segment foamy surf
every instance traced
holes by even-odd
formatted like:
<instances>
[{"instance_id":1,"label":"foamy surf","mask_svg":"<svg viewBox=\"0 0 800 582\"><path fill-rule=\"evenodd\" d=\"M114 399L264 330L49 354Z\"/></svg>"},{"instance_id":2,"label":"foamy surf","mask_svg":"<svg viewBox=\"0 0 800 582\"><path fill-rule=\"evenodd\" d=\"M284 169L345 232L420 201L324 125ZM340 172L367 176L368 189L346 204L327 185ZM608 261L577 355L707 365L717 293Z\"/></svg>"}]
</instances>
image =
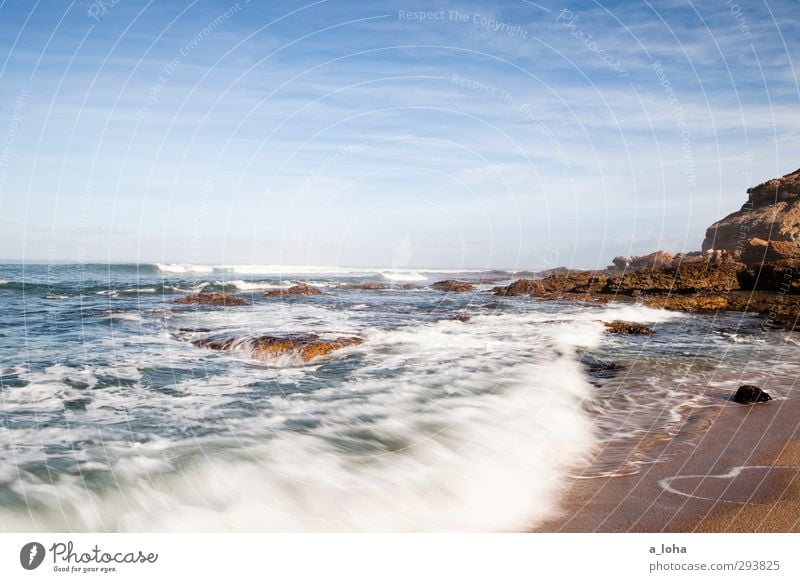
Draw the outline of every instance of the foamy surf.
<instances>
[{"instance_id":1,"label":"foamy surf","mask_svg":"<svg viewBox=\"0 0 800 582\"><path fill-rule=\"evenodd\" d=\"M590 423L580 404L588 395L588 384L573 354L574 347L559 328L542 333L530 319L526 338L540 345L537 355L529 357L526 344L508 339L510 328L520 329L520 322L487 317L482 323L441 322L410 330L377 332L366 342L362 379L340 387L322 388L310 394L271 398L271 418L228 419L240 444L199 440L201 446L177 467L164 462L165 447L188 446L166 442L136 447L136 464L127 454L109 465L121 487L113 492L87 493L75 477L63 477L57 486L27 484L26 495L42 508L32 522L22 514L4 518L5 529L45 528L88 530L387 531L479 531L516 530L552 514L558 492L568 468L579 463L593 445ZM585 324L582 343L600 335L591 324ZM382 378L384 368L398 371L394 379ZM108 407L97 401L91 408L106 411ZM63 369L48 373L51 384ZM286 430L305 423L305 430Z\"/></svg>"},{"instance_id":2,"label":"foamy surf","mask_svg":"<svg viewBox=\"0 0 800 582\"><path fill-rule=\"evenodd\" d=\"M0 393L6 423L0 427L0 529L19 531L167 530L314 531L502 531L527 529L556 512L559 492L571 478L627 474L660 460L647 444L685 430L694 410L723 405L726 386L740 380L730 363L747 361L749 377L781 399L781 388L767 384L777 378L793 381L798 363L786 354L797 347L781 335L752 331L740 314L708 317L650 309L633 304L587 305L498 297L486 292L444 293L418 284L412 293L401 286L379 285L390 268L346 276L367 287L278 301L248 287L306 282L340 288L340 275L238 276L229 282L222 270L166 277L161 271L136 265L84 266L0 267L1 278L25 283L3 287ZM324 338L358 337L365 341L320 354L263 352L253 358L253 339L308 334ZM175 300L198 291L238 294L247 300L247 307L178 306ZM602 322L618 319L652 326L652 336L608 335ZM235 338L243 349L216 352L194 342L215 337ZM96 291L119 290L119 296L97 295ZM431 274L424 270L402 269L406 273Z\"/></svg>"}]
</instances>

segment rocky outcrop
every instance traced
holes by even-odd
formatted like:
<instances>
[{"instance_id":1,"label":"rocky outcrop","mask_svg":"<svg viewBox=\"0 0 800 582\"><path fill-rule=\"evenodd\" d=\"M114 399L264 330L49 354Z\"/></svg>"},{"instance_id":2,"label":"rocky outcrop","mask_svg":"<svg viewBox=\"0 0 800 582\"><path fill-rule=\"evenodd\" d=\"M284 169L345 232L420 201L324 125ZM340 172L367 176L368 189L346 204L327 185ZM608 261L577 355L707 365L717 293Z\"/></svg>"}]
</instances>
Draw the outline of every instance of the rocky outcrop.
<instances>
[{"instance_id":1,"label":"rocky outcrop","mask_svg":"<svg viewBox=\"0 0 800 582\"><path fill-rule=\"evenodd\" d=\"M304 296L322 295L323 294L321 290L317 288L304 283L301 283L285 289L280 289L267 291L263 294L268 297Z\"/></svg>"},{"instance_id":2,"label":"rocky outcrop","mask_svg":"<svg viewBox=\"0 0 800 582\"><path fill-rule=\"evenodd\" d=\"M759 266L767 262L794 260L800 260L800 244L788 241L769 241L757 238L753 238L748 240L746 245L744 245L741 257L742 262L751 266Z\"/></svg>"},{"instance_id":3,"label":"rocky outcrop","mask_svg":"<svg viewBox=\"0 0 800 582\"><path fill-rule=\"evenodd\" d=\"M504 296L512 296L533 295L540 296L544 295L544 288L542 285L540 280L520 279L508 285L493 288L492 291L495 295Z\"/></svg>"},{"instance_id":4,"label":"rocky outcrop","mask_svg":"<svg viewBox=\"0 0 800 582\"><path fill-rule=\"evenodd\" d=\"M649 269L655 269L672 266L673 256L671 253L664 251L655 251L657 252L642 256L632 257L629 262L629 268L634 270Z\"/></svg>"},{"instance_id":5,"label":"rocky outcrop","mask_svg":"<svg viewBox=\"0 0 800 582\"><path fill-rule=\"evenodd\" d=\"M750 239L761 239L765 241L784 241L800 245L800 169L779 178L771 180L747 190L748 200L739 211L733 213L711 225L707 230L702 246L702 251L715 250L725 250L736 258L741 254Z\"/></svg>"},{"instance_id":6,"label":"rocky outcrop","mask_svg":"<svg viewBox=\"0 0 800 582\"><path fill-rule=\"evenodd\" d=\"M735 402L743 404L749 404L768 401L772 400L771 396L760 388L753 385L744 385L739 387L733 398Z\"/></svg>"},{"instance_id":7,"label":"rocky outcrop","mask_svg":"<svg viewBox=\"0 0 800 582\"><path fill-rule=\"evenodd\" d=\"M651 296L641 298L641 303L647 307L665 309L676 311L691 312L713 312L728 309L730 305L727 295L705 294L691 294L687 295L671 294Z\"/></svg>"},{"instance_id":8,"label":"rocky outcrop","mask_svg":"<svg viewBox=\"0 0 800 582\"><path fill-rule=\"evenodd\" d=\"M320 356L326 355L335 350L350 346L363 344L363 339L356 337L341 337L333 339L322 339L313 334L300 334L302 335L280 337L272 336L263 336L255 340L251 355L256 359L264 360L295 351L305 362Z\"/></svg>"},{"instance_id":9,"label":"rocky outcrop","mask_svg":"<svg viewBox=\"0 0 800 582\"><path fill-rule=\"evenodd\" d=\"M431 285L432 288L439 291L450 292L469 292L474 290L474 286L468 282L449 279L450 280L445 280L436 282Z\"/></svg>"},{"instance_id":10,"label":"rocky outcrop","mask_svg":"<svg viewBox=\"0 0 800 582\"><path fill-rule=\"evenodd\" d=\"M205 294L201 293L187 296L175 300L175 303L180 304L223 306L246 306L250 304L239 297L223 293L209 293Z\"/></svg>"},{"instance_id":11,"label":"rocky outcrop","mask_svg":"<svg viewBox=\"0 0 800 582\"><path fill-rule=\"evenodd\" d=\"M335 350L350 346L360 345L364 339L357 337L339 337L331 339L324 339L315 334L290 334L286 335L266 335L253 338L214 337L193 341L194 346L220 351L230 351L240 349L249 349L253 358L262 361L273 359L280 356L295 355L303 362L328 354Z\"/></svg>"},{"instance_id":12,"label":"rocky outcrop","mask_svg":"<svg viewBox=\"0 0 800 582\"><path fill-rule=\"evenodd\" d=\"M610 322L601 322L604 324L607 333L633 335L649 335L653 333L652 329L644 325L622 321L614 321Z\"/></svg>"},{"instance_id":13,"label":"rocky outcrop","mask_svg":"<svg viewBox=\"0 0 800 582\"><path fill-rule=\"evenodd\" d=\"M685 264L675 267L669 267L658 269L636 271L610 277L604 291L610 293L636 294L647 293L674 293L723 292L740 289L740 273L745 270L743 265L728 266L720 265L713 265L703 262Z\"/></svg>"},{"instance_id":14,"label":"rocky outcrop","mask_svg":"<svg viewBox=\"0 0 800 582\"><path fill-rule=\"evenodd\" d=\"M747 289L751 289L763 291L773 291L777 293L789 293L793 294L800 293L800 260L783 260L766 263L754 267L753 270L748 272L748 282L743 286Z\"/></svg>"},{"instance_id":15,"label":"rocky outcrop","mask_svg":"<svg viewBox=\"0 0 800 582\"><path fill-rule=\"evenodd\" d=\"M557 274L539 280L521 279L506 286L497 287L492 289L493 294L501 296L508 296L531 295L539 297L556 297L568 293L574 294L601 293L606 287L608 280L607 275L590 271L572 271L565 274Z\"/></svg>"}]
</instances>

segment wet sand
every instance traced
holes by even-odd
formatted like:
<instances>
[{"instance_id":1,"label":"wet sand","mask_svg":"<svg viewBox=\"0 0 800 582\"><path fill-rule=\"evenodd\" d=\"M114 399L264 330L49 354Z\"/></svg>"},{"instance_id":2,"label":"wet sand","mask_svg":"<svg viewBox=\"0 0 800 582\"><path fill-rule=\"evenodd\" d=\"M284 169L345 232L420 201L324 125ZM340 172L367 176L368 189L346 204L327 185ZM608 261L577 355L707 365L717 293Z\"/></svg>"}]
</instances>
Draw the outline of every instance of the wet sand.
<instances>
[{"instance_id":1,"label":"wet sand","mask_svg":"<svg viewBox=\"0 0 800 582\"><path fill-rule=\"evenodd\" d=\"M575 478L561 499L560 515L532 529L538 532L800 532L800 389L793 388L788 398L755 405L741 405L730 401L703 413L711 427L699 437L689 438L679 434L664 444L660 454L663 461L644 467L637 474L621 477Z\"/></svg>"}]
</instances>

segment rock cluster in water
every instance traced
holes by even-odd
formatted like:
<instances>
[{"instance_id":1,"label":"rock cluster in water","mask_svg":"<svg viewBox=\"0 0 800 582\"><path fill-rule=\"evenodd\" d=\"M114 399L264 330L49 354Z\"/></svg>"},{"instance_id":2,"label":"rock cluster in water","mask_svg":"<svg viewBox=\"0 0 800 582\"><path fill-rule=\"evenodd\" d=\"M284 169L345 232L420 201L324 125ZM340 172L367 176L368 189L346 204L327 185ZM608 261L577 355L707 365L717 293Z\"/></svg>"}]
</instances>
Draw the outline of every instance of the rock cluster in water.
<instances>
[{"instance_id":1,"label":"rock cluster in water","mask_svg":"<svg viewBox=\"0 0 800 582\"><path fill-rule=\"evenodd\" d=\"M237 338L209 338L193 341L194 346L220 351L229 351L242 346L250 349L251 356L255 359L263 361L286 355L297 355L303 362L307 362L315 358L345 347L363 344L363 339L359 337L339 337L331 339L324 339L315 334L288 334L286 335L266 335L244 340Z\"/></svg>"},{"instance_id":2,"label":"rock cluster in water","mask_svg":"<svg viewBox=\"0 0 800 582\"><path fill-rule=\"evenodd\" d=\"M236 296L223 293L198 293L200 294L189 295L175 300L175 303L180 304L204 305L215 306L248 306L248 302Z\"/></svg>"},{"instance_id":3,"label":"rock cluster in water","mask_svg":"<svg viewBox=\"0 0 800 582\"><path fill-rule=\"evenodd\" d=\"M450 279L436 282L431 285L431 288L439 291L450 292L469 292L474 290L474 285L468 282Z\"/></svg>"},{"instance_id":4,"label":"rock cluster in water","mask_svg":"<svg viewBox=\"0 0 800 582\"><path fill-rule=\"evenodd\" d=\"M264 295L268 297L302 296L308 296L321 295L323 294L320 289L304 283L301 283L296 285L292 286L287 289L282 289L266 291Z\"/></svg>"}]
</instances>

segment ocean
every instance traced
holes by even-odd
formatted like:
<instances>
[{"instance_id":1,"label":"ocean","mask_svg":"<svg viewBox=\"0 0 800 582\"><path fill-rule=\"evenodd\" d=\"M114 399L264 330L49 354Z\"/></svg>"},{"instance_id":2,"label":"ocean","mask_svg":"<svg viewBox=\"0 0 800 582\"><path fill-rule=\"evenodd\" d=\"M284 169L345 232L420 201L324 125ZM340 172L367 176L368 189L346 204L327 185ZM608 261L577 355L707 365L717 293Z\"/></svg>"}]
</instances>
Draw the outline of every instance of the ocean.
<instances>
[{"instance_id":1,"label":"ocean","mask_svg":"<svg viewBox=\"0 0 800 582\"><path fill-rule=\"evenodd\" d=\"M800 358L794 334L765 328L757 317L740 313L701 315L650 309L633 303L584 304L492 295L490 288L518 278L502 272L263 266L0 264L0 531L523 531L558 512L558 498L572 480L634 473L663 460L658 445L679 434L689 447L741 383L758 384L780 400L791 388ZM254 361L247 350L211 351L192 342L224 335L241 347L261 335L359 336L363 342L308 361L290 355ZM178 305L174 300L192 293L225 291L247 300L249 306ZM602 321L632 321L653 327L652 336L608 335ZM286 288L301 281L322 289L319 296L265 297L263 291ZM475 281L473 292L445 293L428 287L442 278ZM384 290L346 289L357 283L385 283Z\"/></svg>"}]
</instances>

